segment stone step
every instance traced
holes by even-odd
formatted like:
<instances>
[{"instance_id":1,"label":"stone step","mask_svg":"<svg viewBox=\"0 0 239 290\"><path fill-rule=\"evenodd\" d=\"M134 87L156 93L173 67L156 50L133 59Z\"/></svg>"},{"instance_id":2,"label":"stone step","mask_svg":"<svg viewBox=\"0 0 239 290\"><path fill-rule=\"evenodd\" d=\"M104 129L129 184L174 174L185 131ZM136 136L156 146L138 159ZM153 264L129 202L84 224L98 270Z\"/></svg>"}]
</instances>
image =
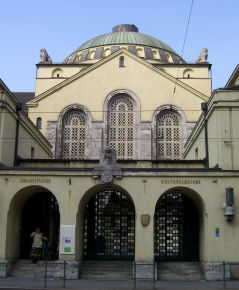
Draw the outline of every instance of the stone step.
<instances>
[{"instance_id":1,"label":"stone step","mask_svg":"<svg viewBox=\"0 0 239 290\"><path fill-rule=\"evenodd\" d=\"M29 277L33 278L40 277L44 277L45 273L45 262L43 261L39 261L35 264L34 264L29 260L18 260L13 267L11 272L10 275L12 277ZM55 265L53 264L48 264L47 267L47 277L54 277L54 269Z\"/></svg>"},{"instance_id":2,"label":"stone step","mask_svg":"<svg viewBox=\"0 0 239 290\"><path fill-rule=\"evenodd\" d=\"M127 271L116 271L118 270L110 271L105 271L101 270L95 271L94 270L90 271L85 271L84 268L81 272L81 274L88 275L93 275L91 274L98 275L121 275L130 276L128 277L132 276L132 271L128 272L130 271L125 272Z\"/></svg>"},{"instance_id":3,"label":"stone step","mask_svg":"<svg viewBox=\"0 0 239 290\"><path fill-rule=\"evenodd\" d=\"M93 270L95 274L96 273L119 273L117 272L128 274L129 272L129 269L125 269L111 268L112 269L108 268L101 269L99 268L83 268L82 271L82 273L92 273ZM132 275L133 267L131 270L130 268L131 272L130 274Z\"/></svg>"},{"instance_id":4,"label":"stone step","mask_svg":"<svg viewBox=\"0 0 239 290\"><path fill-rule=\"evenodd\" d=\"M85 280L112 280L116 281L114 280L124 281L128 281L133 279L132 276L132 275L129 277L124 276L126 275L116 275L118 276L114 275L82 275L81 274L80 279Z\"/></svg>"},{"instance_id":5,"label":"stone step","mask_svg":"<svg viewBox=\"0 0 239 290\"><path fill-rule=\"evenodd\" d=\"M205 280L205 279L202 267L200 263L201 262L159 262L158 264L157 262L158 270L158 280L165 281L196 281Z\"/></svg>"},{"instance_id":6,"label":"stone step","mask_svg":"<svg viewBox=\"0 0 239 290\"><path fill-rule=\"evenodd\" d=\"M133 275L133 262L125 261L84 261L82 267L80 275L80 279L89 280L131 280Z\"/></svg>"}]
</instances>

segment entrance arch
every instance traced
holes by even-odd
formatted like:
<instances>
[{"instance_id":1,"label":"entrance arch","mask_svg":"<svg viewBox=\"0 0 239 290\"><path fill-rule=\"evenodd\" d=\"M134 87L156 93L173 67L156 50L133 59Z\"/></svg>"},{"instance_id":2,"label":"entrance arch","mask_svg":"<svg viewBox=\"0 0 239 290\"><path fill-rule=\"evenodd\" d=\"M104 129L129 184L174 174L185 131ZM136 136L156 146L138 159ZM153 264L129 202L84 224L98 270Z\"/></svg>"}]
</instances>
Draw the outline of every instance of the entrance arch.
<instances>
[{"instance_id":1,"label":"entrance arch","mask_svg":"<svg viewBox=\"0 0 239 290\"><path fill-rule=\"evenodd\" d=\"M130 199L120 191L110 189L112 190L103 190L94 195L88 202L85 209L84 220L84 259L97 260L134 260L135 236L135 209Z\"/></svg>"},{"instance_id":2,"label":"entrance arch","mask_svg":"<svg viewBox=\"0 0 239 290\"><path fill-rule=\"evenodd\" d=\"M56 197L50 192L44 189L38 188L38 192L34 193L25 203L23 207L21 221L21 231L20 254L20 258L25 259L29 258L32 241L30 238L30 235L35 229L37 227L41 228L42 233L48 238L49 245L51 246L51 259L58 259L59 232L60 222L60 216L58 203Z\"/></svg>"},{"instance_id":3,"label":"entrance arch","mask_svg":"<svg viewBox=\"0 0 239 290\"><path fill-rule=\"evenodd\" d=\"M199 261L199 212L193 200L179 190L175 190L160 198L157 202L155 210L154 225L154 250L155 260L162 261Z\"/></svg>"}]
</instances>

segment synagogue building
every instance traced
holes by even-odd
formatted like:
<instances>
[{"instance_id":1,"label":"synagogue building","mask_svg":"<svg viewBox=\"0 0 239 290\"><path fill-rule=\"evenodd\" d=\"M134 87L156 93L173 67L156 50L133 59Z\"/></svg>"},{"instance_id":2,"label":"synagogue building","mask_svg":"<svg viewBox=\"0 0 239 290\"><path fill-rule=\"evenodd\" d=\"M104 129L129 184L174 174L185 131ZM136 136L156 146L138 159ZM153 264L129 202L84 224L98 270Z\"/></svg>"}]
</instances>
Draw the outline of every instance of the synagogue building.
<instances>
[{"instance_id":1,"label":"synagogue building","mask_svg":"<svg viewBox=\"0 0 239 290\"><path fill-rule=\"evenodd\" d=\"M239 233L237 229L239 225L239 182L239 129L238 124L239 66L233 71L226 85L212 92L210 75L211 65L208 61L208 49L202 49L194 63L189 63L169 46L157 38L141 33L135 25L122 24L114 27L111 32L96 37L83 43L60 63L54 63L54 53L41 48L37 72L35 92L22 93L10 91L4 81L0 82L0 262L5 263L7 270L2 272L2 277L9 276L16 262L29 257L32 240L29 235L39 226L51 245L51 260L68 262L68 276L73 279L81 278L85 263L121 261L130 264L130 278L133 277L132 263L139 264L138 275L152 276L152 270L148 265L156 263L158 279L162 279L161 270L163 263L191 262L200 265L205 279L213 280L222 278L222 272L213 269L222 262L239 262ZM227 267L227 277L233 277L235 269Z\"/></svg>"}]
</instances>

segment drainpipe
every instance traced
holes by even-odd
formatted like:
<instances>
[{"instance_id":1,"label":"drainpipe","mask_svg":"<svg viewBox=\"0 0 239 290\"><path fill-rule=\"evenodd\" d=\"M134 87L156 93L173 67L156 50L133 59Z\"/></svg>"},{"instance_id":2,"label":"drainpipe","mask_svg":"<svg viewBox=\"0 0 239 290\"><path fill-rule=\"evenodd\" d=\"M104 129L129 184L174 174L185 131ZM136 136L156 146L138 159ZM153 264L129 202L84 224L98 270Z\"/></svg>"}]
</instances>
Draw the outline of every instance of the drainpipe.
<instances>
[{"instance_id":1,"label":"drainpipe","mask_svg":"<svg viewBox=\"0 0 239 290\"><path fill-rule=\"evenodd\" d=\"M19 137L19 133L20 117L20 112L22 109L22 103L18 103L16 107L17 118L16 123L16 131L15 144L14 161L14 167L18 166L17 165L17 161L18 149Z\"/></svg>"},{"instance_id":2,"label":"drainpipe","mask_svg":"<svg viewBox=\"0 0 239 290\"><path fill-rule=\"evenodd\" d=\"M201 108L204 114L204 125L205 141L205 155L206 153L205 162L205 167L208 168L209 168L209 160L208 143L208 137L207 124L207 120L206 118L208 110L207 109L207 103L205 102L203 103L201 103Z\"/></svg>"}]
</instances>

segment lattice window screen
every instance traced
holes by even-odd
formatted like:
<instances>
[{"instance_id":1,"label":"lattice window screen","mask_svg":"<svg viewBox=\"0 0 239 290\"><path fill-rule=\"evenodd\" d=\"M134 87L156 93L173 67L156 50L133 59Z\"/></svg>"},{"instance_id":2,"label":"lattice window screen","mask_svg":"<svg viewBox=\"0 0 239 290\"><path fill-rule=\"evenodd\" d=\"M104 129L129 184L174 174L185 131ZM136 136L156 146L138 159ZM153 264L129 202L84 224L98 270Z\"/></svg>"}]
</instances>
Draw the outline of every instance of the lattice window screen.
<instances>
[{"instance_id":1,"label":"lattice window screen","mask_svg":"<svg viewBox=\"0 0 239 290\"><path fill-rule=\"evenodd\" d=\"M66 159L81 159L85 157L85 146L86 124L86 118L85 114L79 111L71 111L65 116L63 126L63 158Z\"/></svg>"},{"instance_id":2,"label":"lattice window screen","mask_svg":"<svg viewBox=\"0 0 239 290\"><path fill-rule=\"evenodd\" d=\"M157 120L157 159L162 160L177 160L181 159L182 154L180 136L181 129L180 126L180 121L179 116L175 113L170 111L169 113L168 111L159 115L158 119Z\"/></svg>"},{"instance_id":3,"label":"lattice window screen","mask_svg":"<svg viewBox=\"0 0 239 290\"><path fill-rule=\"evenodd\" d=\"M114 99L110 106L109 121L110 130L109 134L110 146L113 150L114 148L117 152L117 157L120 159L133 159L134 155L134 130L135 114L133 110L134 109L133 102L127 96L121 96Z\"/></svg>"}]
</instances>

